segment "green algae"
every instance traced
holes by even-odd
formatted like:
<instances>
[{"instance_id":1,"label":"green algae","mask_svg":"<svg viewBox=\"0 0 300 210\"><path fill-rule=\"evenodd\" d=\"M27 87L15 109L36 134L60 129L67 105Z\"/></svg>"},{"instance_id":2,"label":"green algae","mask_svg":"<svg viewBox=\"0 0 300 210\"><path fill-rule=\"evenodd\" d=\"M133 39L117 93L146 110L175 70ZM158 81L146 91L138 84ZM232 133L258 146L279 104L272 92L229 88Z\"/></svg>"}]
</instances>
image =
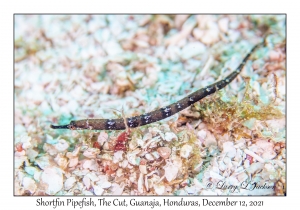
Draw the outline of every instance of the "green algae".
<instances>
[{"instance_id":1,"label":"green algae","mask_svg":"<svg viewBox=\"0 0 300 210\"><path fill-rule=\"evenodd\" d=\"M204 99L191 108L199 112L201 116L201 120L214 130L216 130L220 133L224 134L230 131L237 134L241 132L243 126L249 129L254 129L254 125L256 121L264 121L276 119L282 119L284 115L277 107L275 104L270 102L271 100L265 95L263 97L253 94L253 90L248 81L246 88L243 99L239 102L237 96L231 96L223 90L216 93Z\"/></svg>"}]
</instances>

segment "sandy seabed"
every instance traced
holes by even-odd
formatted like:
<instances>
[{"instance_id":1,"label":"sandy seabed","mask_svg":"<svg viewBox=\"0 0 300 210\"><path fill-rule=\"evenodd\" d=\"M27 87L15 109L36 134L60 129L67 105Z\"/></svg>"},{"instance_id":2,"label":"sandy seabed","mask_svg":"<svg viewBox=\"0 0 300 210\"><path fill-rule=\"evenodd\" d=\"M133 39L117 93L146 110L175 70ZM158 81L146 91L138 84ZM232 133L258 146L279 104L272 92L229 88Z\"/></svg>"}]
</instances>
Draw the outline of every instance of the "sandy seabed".
<instances>
[{"instance_id":1,"label":"sandy seabed","mask_svg":"<svg viewBox=\"0 0 300 210\"><path fill-rule=\"evenodd\" d=\"M14 159L15 195L285 195L286 162L285 137L286 86L285 15L279 15L67 15L15 15L15 129L15 154ZM125 140L124 131L97 131L55 130L50 128L51 124L67 124L72 120L99 118L112 119L122 117L121 111L128 117L139 115L173 103L190 93L213 83L235 70L254 45L260 42L268 32L267 45L256 50L251 56L240 75L230 85L175 115L159 122L133 129ZM126 150L114 150L116 142L126 141Z\"/></svg>"}]
</instances>

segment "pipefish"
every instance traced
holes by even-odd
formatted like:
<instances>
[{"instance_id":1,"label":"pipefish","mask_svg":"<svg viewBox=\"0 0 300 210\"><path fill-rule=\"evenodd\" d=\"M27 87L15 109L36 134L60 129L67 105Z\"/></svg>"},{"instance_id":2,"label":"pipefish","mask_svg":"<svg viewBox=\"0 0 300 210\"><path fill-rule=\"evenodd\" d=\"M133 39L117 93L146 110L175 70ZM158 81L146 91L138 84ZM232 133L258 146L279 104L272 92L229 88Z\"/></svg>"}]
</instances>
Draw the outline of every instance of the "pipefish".
<instances>
[{"instance_id":1,"label":"pipefish","mask_svg":"<svg viewBox=\"0 0 300 210\"><path fill-rule=\"evenodd\" d=\"M51 128L56 129L85 130L83 129L94 130L124 130L127 128L134 128L145 125L150 124L162 120L175 114L192 105L193 104L209 95L210 95L223 88L233 81L241 71L245 65L247 61L254 51L259 47L265 45L266 38L264 38L264 41L254 46L248 54L244 58L236 70L223 79L213 84L209 85L194 92L190 94L186 97L170 105L166 106L154 111L137 116L127 118L109 119L85 119L81 120L73 121L66 125L51 125Z\"/></svg>"}]
</instances>

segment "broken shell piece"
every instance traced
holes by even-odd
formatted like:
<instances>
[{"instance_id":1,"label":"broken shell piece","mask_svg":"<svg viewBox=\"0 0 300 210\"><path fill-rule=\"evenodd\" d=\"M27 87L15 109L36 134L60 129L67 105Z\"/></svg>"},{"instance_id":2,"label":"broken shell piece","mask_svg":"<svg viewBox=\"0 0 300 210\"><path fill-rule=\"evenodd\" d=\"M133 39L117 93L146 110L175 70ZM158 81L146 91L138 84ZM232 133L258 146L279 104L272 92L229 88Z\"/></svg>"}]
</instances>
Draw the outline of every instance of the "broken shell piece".
<instances>
[{"instance_id":1,"label":"broken shell piece","mask_svg":"<svg viewBox=\"0 0 300 210\"><path fill-rule=\"evenodd\" d=\"M181 148L180 152L180 156L184 158L188 158L190 155L193 149L194 148L190 145L186 144Z\"/></svg>"},{"instance_id":2,"label":"broken shell piece","mask_svg":"<svg viewBox=\"0 0 300 210\"><path fill-rule=\"evenodd\" d=\"M169 142L173 140L176 140L177 142L178 138L173 132L166 132L165 135L164 141L165 140Z\"/></svg>"},{"instance_id":3,"label":"broken shell piece","mask_svg":"<svg viewBox=\"0 0 300 210\"><path fill-rule=\"evenodd\" d=\"M87 176L86 174L83 178L83 183L86 187L86 189L89 189L91 185L91 181L90 180Z\"/></svg>"},{"instance_id":4,"label":"broken shell piece","mask_svg":"<svg viewBox=\"0 0 300 210\"><path fill-rule=\"evenodd\" d=\"M166 165L163 167L165 171L165 176L168 181L169 182L170 182L175 179L179 170L179 168L177 164L173 164L172 162L168 161Z\"/></svg>"},{"instance_id":5,"label":"broken shell piece","mask_svg":"<svg viewBox=\"0 0 300 210\"><path fill-rule=\"evenodd\" d=\"M56 167L46 167L42 173L41 177L41 181L42 185L47 186L45 192L50 195L54 195L63 188L63 175L61 169Z\"/></svg>"},{"instance_id":6,"label":"broken shell piece","mask_svg":"<svg viewBox=\"0 0 300 210\"><path fill-rule=\"evenodd\" d=\"M27 150L26 151L27 156L32 163L36 157L37 157L39 153L35 150L31 148L30 148Z\"/></svg>"},{"instance_id":7,"label":"broken shell piece","mask_svg":"<svg viewBox=\"0 0 300 210\"><path fill-rule=\"evenodd\" d=\"M252 163L249 168L246 169L248 173L253 174L260 170L264 167L264 164L259 162L255 162L257 163Z\"/></svg>"},{"instance_id":8,"label":"broken shell piece","mask_svg":"<svg viewBox=\"0 0 300 210\"><path fill-rule=\"evenodd\" d=\"M233 142L224 142L223 145L223 153L225 153L228 157L232 158L235 157L236 153L236 148L235 150Z\"/></svg>"},{"instance_id":9,"label":"broken shell piece","mask_svg":"<svg viewBox=\"0 0 300 210\"><path fill-rule=\"evenodd\" d=\"M151 161L154 160L153 156L151 154L147 153L145 156L146 159Z\"/></svg>"},{"instance_id":10,"label":"broken shell piece","mask_svg":"<svg viewBox=\"0 0 300 210\"><path fill-rule=\"evenodd\" d=\"M139 169L142 174L147 174L147 170L146 165L139 165Z\"/></svg>"},{"instance_id":11,"label":"broken shell piece","mask_svg":"<svg viewBox=\"0 0 300 210\"><path fill-rule=\"evenodd\" d=\"M206 147L212 146L216 146L217 145L217 141L214 135L208 131L207 130L206 137L204 143Z\"/></svg>"},{"instance_id":12,"label":"broken shell piece","mask_svg":"<svg viewBox=\"0 0 300 210\"><path fill-rule=\"evenodd\" d=\"M131 150L135 150L133 149L137 148L138 144L138 142L141 143L142 141L142 139L138 138L137 139L134 135L134 137L132 137L132 139L129 143L129 149Z\"/></svg>"},{"instance_id":13,"label":"broken shell piece","mask_svg":"<svg viewBox=\"0 0 300 210\"><path fill-rule=\"evenodd\" d=\"M189 59L200 54L202 54L206 51L206 47L203 43L199 42L192 42L185 44L183 48L182 49L181 54L181 58L185 60Z\"/></svg>"},{"instance_id":14,"label":"broken shell piece","mask_svg":"<svg viewBox=\"0 0 300 210\"><path fill-rule=\"evenodd\" d=\"M223 161L226 165L228 169L231 169L233 166L233 161L230 160L232 159L226 156L223 160Z\"/></svg>"},{"instance_id":15,"label":"broken shell piece","mask_svg":"<svg viewBox=\"0 0 300 210\"><path fill-rule=\"evenodd\" d=\"M154 158L157 159L160 157L159 153L155 151L151 153Z\"/></svg>"},{"instance_id":16,"label":"broken shell piece","mask_svg":"<svg viewBox=\"0 0 300 210\"><path fill-rule=\"evenodd\" d=\"M15 154L16 157L19 157L27 155L26 154L25 150L23 150L20 152L16 151Z\"/></svg>"},{"instance_id":17,"label":"broken shell piece","mask_svg":"<svg viewBox=\"0 0 300 210\"><path fill-rule=\"evenodd\" d=\"M112 196L113 195L121 195L123 193L124 187L126 185L122 185L121 183L121 187L119 184L115 183L113 183L111 187Z\"/></svg>"},{"instance_id":18,"label":"broken shell piece","mask_svg":"<svg viewBox=\"0 0 300 210\"><path fill-rule=\"evenodd\" d=\"M171 149L167 147L161 147L157 149L157 151L161 157L165 159L169 158L169 157L171 153Z\"/></svg>"},{"instance_id":19,"label":"broken shell piece","mask_svg":"<svg viewBox=\"0 0 300 210\"><path fill-rule=\"evenodd\" d=\"M112 156L110 154L106 153L102 155L101 158L101 159L106 160L113 160Z\"/></svg>"},{"instance_id":20,"label":"broken shell piece","mask_svg":"<svg viewBox=\"0 0 300 210\"><path fill-rule=\"evenodd\" d=\"M75 177L71 177L69 178L65 181L64 186L65 190L69 190L70 189L74 186L76 181Z\"/></svg>"},{"instance_id":21,"label":"broken shell piece","mask_svg":"<svg viewBox=\"0 0 300 210\"><path fill-rule=\"evenodd\" d=\"M96 196L97 195L102 195L104 191L104 189L96 185L94 187L93 185L93 190Z\"/></svg>"},{"instance_id":22,"label":"broken shell piece","mask_svg":"<svg viewBox=\"0 0 300 210\"><path fill-rule=\"evenodd\" d=\"M100 152L101 151L97 148L88 148L88 149L84 151L83 155L88 158L92 158L90 159L95 158L96 158L96 154L97 156Z\"/></svg>"},{"instance_id":23,"label":"broken shell piece","mask_svg":"<svg viewBox=\"0 0 300 210\"><path fill-rule=\"evenodd\" d=\"M154 189L158 196L159 195L163 195L163 194L165 190L165 186L162 184L155 184L154 187Z\"/></svg>"},{"instance_id":24,"label":"broken shell piece","mask_svg":"<svg viewBox=\"0 0 300 210\"><path fill-rule=\"evenodd\" d=\"M76 168L72 173L77 176L81 176L86 175L89 171L90 170L84 169L83 170L79 168Z\"/></svg>"},{"instance_id":25,"label":"broken shell piece","mask_svg":"<svg viewBox=\"0 0 300 210\"><path fill-rule=\"evenodd\" d=\"M20 142L22 143L22 147L25 151L26 150L31 147L32 147L31 143L32 145L32 138L30 137L26 134L25 136L21 137Z\"/></svg>"},{"instance_id":26,"label":"broken shell piece","mask_svg":"<svg viewBox=\"0 0 300 210\"><path fill-rule=\"evenodd\" d=\"M30 166L26 166L25 168L24 166L24 170L26 171L26 173L32 176L36 173L40 171L38 168Z\"/></svg>"},{"instance_id":27,"label":"broken shell piece","mask_svg":"<svg viewBox=\"0 0 300 210\"><path fill-rule=\"evenodd\" d=\"M140 159L139 157L136 157L137 154L141 152L142 151L138 148L133 151L128 153L127 154L127 160L128 160L130 164L135 165L139 165Z\"/></svg>"},{"instance_id":28,"label":"broken shell piece","mask_svg":"<svg viewBox=\"0 0 300 210\"><path fill-rule=\"evenodd\" d=\"M141 172L138 180L138 189L139 193L143 193L144 192L144 188L143 184L144 186L143 175Z\"/></svg>"},{"instance_id":29,"label":"broken shell piece","mask_svg":"<svg viewBox=\"0 0 300 210\"><path fill-rule=\"evenodd\" d=\"M240 184L241 183L236 177L232 176L229 176L231 177L227 177L229 178L227 179L230 185L235 185L236 186Z\"/></svg>"},{"instance_id":30,"label":"broken shell piece","mask_svg":"<svg viewBox=\"0 0 300 210\"><path fill-rule=\"evenodd\" d=\"M100 184L100 182L97 182L97 184L98 184L103 188L105 189L111 187L111 183L107 181L104 182Z\"/></svg>"},{"instance_id":31,"label":"broken shell piece","mask_svg":"<svg viewBox=\"0 0 300 210\"><path fill-rule=\"evenodd\" d=\"M47 155L43 155L45 156L38 157L35 162L39 167L39 168L44 169L47 167L51 166L51 162L52 160L51 156ZM27 160L27 158L25 161L26 164Z\"/></svg>"},{"instance_id":32,"label":"broken shell piece","mask_svg":"<svg viewBox=\"0 0 300 210\"><path fill-rule=\"evenodd\" d=\"M99 181L96 182L97 185L104 189L107 188L108 188L112 185L111 184L107 179L107 176L105 175L100 175L99 177Z\"/></svg>"},{"instance_id":33,"label":"broken shell piece","mask_svg":"<svg viewBox=\"0 0 300 210\"><path fill-rule=\"evenodd\" d=\"M22 181L22 184L24 188L24 190L27 190L31 192L31 194L35 192L37 188L35 181L31 178L26 176L25 176Z\"/></svg>"},{"instance_id":34,"label":"broken shell piece","mask_svg":"<svg viewBox=\"0 0 300 210\"><path fill-rule=\"evenodd\" d=\"M100 180L99 179L99 177L93 172L89 172L91 173L88 173L84 176L86 176L93 182Z\"/></svg>"},{"instance_id":35,"label":"broken shell piece","mask_svg":"<svg viewBox=\"0 0 300 210\"><path fill-rule=\"evenodd\" d=\"M68 149L69 148L69 144L66 140L62 139L60 139L56 145L55 143L55 149L56 147L57 151L62 152Z\"/></svg>"},{"instance_id":36,"label":"broken shell piece","mask_svg":"<svg viewBox=\"0 0 300 210\"><path fill-rule=\"evenodd\" d=\"M160 124L160 129L165 132L169 132L170 130L170 126L167 124L162 124L161 126Z\"/></svg>"},{"instance_id":37,"label":"broken shell piece","mask_svg":"<svg viewBox=\"0 0 300 210\"><path fill-rule=\"evenodd\" d=\"M118 151L114 153L113 162L115 163L119 162L123 160L123 156L121 155L123 155L123 151Z\"/></svg>"},{"instance_id":38,"label":"broken shell piece","mask_svg":"<svg viewBox=\"0 0 300 210\"><path fill-rule=\"evenodd\" d=\"M173 156L172 159L174 165L178 167L177 168L181 169L182 167L182 159L178 156Z\"/></svg>"},{"instance_id":39,"label":"broken shell piece","mask_svg":"<svg viewBox=\"0 0 300 210\"><path fill-rule=\"evenodd\" d=\"M237 176L238 181L241 183L246 180L247 180L248 176L245 172L241 173Z\"/></svg>"},{"instance_id":40,"label":"broken shell piece","mask_svg":"<svg viewBox=\"0 0 300 210\"><path fill-rule=\"evenodd\" d=\"M250 166L250 162L247 158L244 162L244 168L246 169Z\"/></svg>"},{"instance_id":41,"label":"broken shell piece","mask_svg":"<svg viewBox=\"0 0 300 210\"><path fill-rule=\"evenodd\" d=\"M68 163L67 158L66 158L61 154L60 153L54 158L56 159L54 159L57 164L63 169L65 169L67 167Z\"/></svg>"},{"instance_id":42,"label":"broken shell piece","mask_svg":"<svg viewBox=\"0 0 300 210\"><path fill-rule=\"evenodd\" d=\"M145 179L145 186L147 193L149 190L149 184L148 177L146 174Z\"/></svg>"},{"instance_id":43,"label":"broken shell piece","mask_svg":"<svg viewBox=\"0 0 300 210\"><path fill-rule=\"evenodd\" d=\"M163 193L168 193L168 195L172 195L172 193L171 193L173 190L172 186L165 186L165 192Z\"/></svg>"},{"instance_id":44,"label":"broken shell piece","mask_svg":"<svg viewBox=\"0 0 300 210\"><path fill-rule=\"evenodd\" d=\"M262 158L266 160L271 160L275 158L277 154L276 153L273 148L274 148L274 144L271 142L266 141L262 140L260 140L256 142L256 145L263 150L262 154L261 155Z\"/></svg>"},{"instance_id":45,"label":"broken shell piece","mask_svg":"<svg viewBox=\"0 0 300 210\"><path fill-rule=\"evenodd\" d=\"M157 142L161 141L160 140L160 137L158 136L155 137L150 140L146 142L148 143L144 144L145 145L141 148L148 148L146 147L152 148L157 146Z\"/></svg>"},{"instance_id":46,"label":"broken shell piece","mask_svg":"<svg viewBox=\"0 0 300 210\"><path fill-rule=\"evenodd\" d=\"M227 18L221 18L218 22L219 29L223 32L226 33L228 31L229 25L229 19Z\"/></svg>"},{"instance_id":47,"label":"broken shell piece","mask_svg":"<svg viewBox=\"0 0 300 210\"><path fill-rule=\"evenodd\" d=\"M89 169L92 170L97 171L99 166L98 166L97 162L93 159L94 160L85 160L83 164L83 168L85 169Z\"/></svg>"},{"instance_id":48,"label":"broken shell piece","mask_svg":"<svg viewBox=\"0 0 300 210\"><path fill-rule=\"evenodd\" d=\"M274 167L271 163L266 163L268 164L265 164L264 168L269 172L275 172L275 168Z\"/></svg>"},{"instance_id":49,"label":"broken shell piece","mask_svg":"<svg viewBox=\"0 0 300 210\"><path fill-rule=\"evenodd\" d=\"M214 179L221 180L225 179L224 178L224 177L217 173L213 171L210 171L210 177Z\"/></svg>"},{"instance_id":50,"label":"broken shell piece","mask_svg":"<svg viewBox=\"0 0 300 210\"><path fill-rule=\"evenodd\" d=\"M203 130L201 130L197 133L197 137L201 139L205 139L207 135L207 132L206 131L202 129Z\"/></svg>"},{"instance_id":51,"label":"broken shell piece","mask_svg":"<svg viewBox=\"0 0 300 210\"><path fill-rule=\"evenodd\" d=\"M69 158L77 157L79 153L80 149L80 147L78 147L72 152L67 152L66 156Z\"/></svg>"},{"instance_id":52,"label":"broken shell piece","mask_svg":"<svg viewBox=\"0 0 300 210\"><path fill-rule=\"evenodd\" d=\"M69 159L69 165L68 165L70 168L75 167L78 163L78 157L73 158Z\"/></svg>"},{"instance_id":53,"label":"broken shell piece","mask_svg":"<svg viewBox=\"0 0 300 210\"><path fill-rule=\"evenodd\" d=\"M227 168L223 161L218 161L219 168L222 172L223 171Z\"/></svg>"},{"instance_id":54,"label":"broken shell piece","mask_svg":"<svg viewBox=\"0 0 300 210\"><path fill-rule=\"evenodd\" d=\"M140 160L140 165L146 165L147 164L147 160L143 158L141 159Z\"/></svg>"},{"instance_id":55,"label":"broken shell piece","mask_svg":"<svg viewBox=\"0 0 300 210\"><path fill-rule=\"evenodd\" d=\"M53 137L47 134L46 135L46 142L47 144L51 144L52 145L57 144L58 140L57 139L53 139ZM23 142L22 140L21 142Z\"/></svg>"},{"instance_id":56,"label":"broken shell piece","mask_svg":"<svg viewBox=\"0 0 300 210\"><path fill-rule=\"evenodd\" d=\"M98 143L102 146L108 139L108 134L105 132L101 132L98 137L97 140Z\"/></svg>"},{"instance_id":57,"label":"broken shell piece","mask_svg":"<svg viewBox=\"0 0 300 210\"><path fill-rule=\"evenodd\" d=\"M251 156L260 162L263 163L266 161L258 155L253 152L253 151L246 149L244 149L244 152L249 155Z\"/></svg>"},{"instance_id":58,"label":"broken shell piece","mask_svg":"<svg viewBox=\"0 0 300 210\"><path fill-rule=\"evenodd\" d=\"M150 133L148 133L144 135L142 141L144 141L144 142L148 140L152 139L152 134Z\"/></svg>"},{"instance_id":59,"label":"broken shell piece","mask_svg":"<svg viewBox=\"0 0 300 210\"><path fill-rule=\"evenodd\" d=\"M122 177L120 176L124 175L124 173L122 168L118 168L116 172L116 176L118 177Z\"/></svg>"},{"instance_id":60,"label":"broken shell piece","mask_svg":"<svg viewBox=\"0 0 300 210\"><path fill-rule=\"evenodd\" d=\"M121 165L122 168L126 168L127 164L128 166L128 161L127 160L123 160L122 164Z\"/></svg>"},{"instance_id":61,"label":"broken shell piece","mask_svg":"<svg viewBox=\"0 0 300 210\"><path fill-rule=\"evenodd\" d=\"M45 143L43 146L43 150L47 153L52 156L56 155L58 152L58 151L55 147L54 145L49 144ZM25 152L24 149L22 152L26 153Z\"/></svg>"},{"instance_id":62,"label":"broken shell piece","mask_svg":"<svg viewBox=\"0 0 300 210\"><path fill-rule=\"evenodd\" d=\"M116 171L119 167L119 165L115 163L113 163L110 165L110 169L113 171Z\"/></svg>"},{"instance_id":63,"label":"broken shell piece","mask_svg":"<svg viewBox=\"0 0 300 210\"><path fill-rule=\"evenodd\" d=\"M110 146L108 142L104 142L103 149L104 150L109 150L110 148Z\"/></svg>"},{"instance_id":64,"label":"broken shell piece","mask_svg":"<svg viewBox=\"0 0 300 210\"><path fill-rule=\"evenodd\" d=\"M197 162L199 163L194 164L192 168L192 172L195 173L199 173L201 169L201 167L203 164L203 160L201 159Z\"/></svg>"}]
</instances>

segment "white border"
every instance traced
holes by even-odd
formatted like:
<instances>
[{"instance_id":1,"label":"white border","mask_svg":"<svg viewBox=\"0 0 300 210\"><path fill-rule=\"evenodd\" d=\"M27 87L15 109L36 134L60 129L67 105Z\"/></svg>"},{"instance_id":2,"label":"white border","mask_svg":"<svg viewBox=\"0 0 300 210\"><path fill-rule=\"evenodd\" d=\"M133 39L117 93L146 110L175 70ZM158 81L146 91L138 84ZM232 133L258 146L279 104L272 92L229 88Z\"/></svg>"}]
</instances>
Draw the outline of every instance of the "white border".
<instances>
[{"instance_id":1,"label":"white border","mask_svg":"<svg viewBox=\"0 0 300 210\"><path fill-rule=\"evenodd\" d=\"M297 190L299 186L299 180L297 180L299 169L299 157L295 156L300 148L299 144L300 140L296 132L298 125L297 118L300 106L299 101L299 82L300 76L299 71L299 43L299 13L297 5L287 1L283 2L276 2L272 0L261 0L243 1L239 0L225 1L220 0L198 1L187 0L183 1L171 1L153 0L145 2L143 1L117 1L113 0L105 1L93 1L89 0L81 1L59 1L55 0L47 1L25 1L2 1L0 7L0 17L1 34L0 32L1 60L1 83L1 124L0 128L3 135L1 137L1 156L0 160L1 172L0 184L1 188L0 193L0 203L1 209L37 209L36 204L37 197L13 197L13 99L13 13L29 13L33 12L38 13L105 13L109 12L114 13L208 13L287 13L287 27L288 31L287 35L288 65L288 103L288 133L287 137L288 165L288 184L287 197L231 197L232 200L264 200L265 206L274 209L281 209L288 206L298 206L297 200L299 197ZM209 197L210 200L224 200L224 197L220 198L216 197ZM148 199L152 201L153 197L143 197L144 200ZM178 209L183 207L173 207L171 208ZM187 201L193 198L186 197ZM65 208L63 209L73 209L73 207ZM158 200L163 198L154 197ZM98 206L97 209L102 208Z\"/></svg>"}]
</instances>

